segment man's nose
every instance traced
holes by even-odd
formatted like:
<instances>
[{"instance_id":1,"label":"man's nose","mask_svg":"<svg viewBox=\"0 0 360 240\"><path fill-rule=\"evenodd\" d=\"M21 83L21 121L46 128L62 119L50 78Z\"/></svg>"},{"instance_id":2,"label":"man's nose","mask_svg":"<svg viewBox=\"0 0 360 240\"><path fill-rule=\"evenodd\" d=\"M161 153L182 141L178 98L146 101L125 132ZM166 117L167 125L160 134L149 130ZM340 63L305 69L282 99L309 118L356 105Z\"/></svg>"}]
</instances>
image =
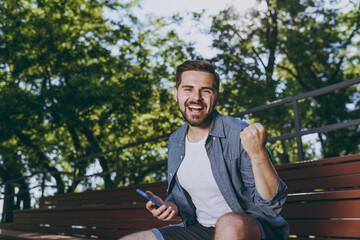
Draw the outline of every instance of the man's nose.
<instances>
[{"instance_id":1,"label":"man's nose","mask_svg":"<svg viewBox=\"0 0 360 240\"><path fill-rule=\"evenodd\" d=\"M202 96L201 91L193 91L193 95L192 96L194 100L201 100L202 98Z\"/></svg>"}]
</instances>

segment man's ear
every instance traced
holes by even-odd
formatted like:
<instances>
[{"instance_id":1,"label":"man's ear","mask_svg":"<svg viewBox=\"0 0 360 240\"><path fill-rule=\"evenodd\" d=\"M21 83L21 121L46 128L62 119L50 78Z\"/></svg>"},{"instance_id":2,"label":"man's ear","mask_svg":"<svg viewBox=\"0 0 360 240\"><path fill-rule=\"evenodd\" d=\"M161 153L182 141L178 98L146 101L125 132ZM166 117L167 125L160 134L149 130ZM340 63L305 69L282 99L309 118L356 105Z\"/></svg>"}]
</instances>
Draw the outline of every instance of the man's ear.
<instances>
[{"instance_id":1,"label":"man's ear","mask_svg":"<svg viewBox=\"0 0 360 240\"><path fill-rule=\"evenodd\" d=\"M217 92L216 103L217 104L218 104L220 97L220 92Z\"/></svg>"},{"instance_id":2,"label":"man's ear","mask_svg":"<svg viewBox=\"0 0 360 240\"><path fill-rule=\"evenodd\" d=\"M178 102L177 95L177 88L175 88L174 91L174 97L176 102Z\"/></svg>"}]
</instances>

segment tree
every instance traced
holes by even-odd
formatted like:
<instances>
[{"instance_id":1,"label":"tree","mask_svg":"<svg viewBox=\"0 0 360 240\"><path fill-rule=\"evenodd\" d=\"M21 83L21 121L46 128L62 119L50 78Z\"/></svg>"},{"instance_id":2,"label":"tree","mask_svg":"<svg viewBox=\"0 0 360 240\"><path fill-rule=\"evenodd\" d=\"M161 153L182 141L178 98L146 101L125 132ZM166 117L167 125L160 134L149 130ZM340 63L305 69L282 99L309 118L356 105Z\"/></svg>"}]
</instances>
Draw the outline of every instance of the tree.
<instances>
[{"instance_id":1,"label":"tree","mask_svg":"<svg viewBox=\"0 0 360 240\"><path fill-rule=\"evenodd\" d=\"M273 101L279 98L283 98L356 77L356 70L359 66L359 54L353 51L359 43L359 7L355 2L349 1L346 6L336 1L297 1L267 0L259 2L260 8L254 9L245 16L241 16L234 7L229 7L213 17L210 33L214 36L213 46L219 52L213 60L218 64L226 81L223 85L223 97L221 103L224 112L230 114ZM350 103L354 103L356 88L352 87L301 103L300 108L303 127L308 129L346 120L354 117L359 111L358 106L351 110L345 106ZM359 135L355 128L320 134L318 135L322 145L322 154L326 157L357 152ZM257 121L261 120L265 123L272 136L279 135L290 132L294 127L290 105L284 107L255 114L251 116ZM275 153L282 163L295 158L294 141L289 139L290 148L284 142L275 144ZM344 142L336 140L344 138Z\"/></svg>"},{"instance_id":2,"label":"tree","mask_svg":"<svg viewBox=\"0 0 360 240\"><path fill-rule=\"evenodd\" d=\"M58 193L75 191L80 182L86 184L83 178L94 163L98 163L103 173L101 177L106 188L115 186L116 182L112 174L106 174L116 167L114 155L102 155L77 162L79 158L108 150L160 133L170 131L172 127L180 125L178 120L167 121L174 116L166 110L176 105L168 103L170 98L169 85L173 81L171 67L183 61L193 51L192 47L184 44L173 31L164 29L167 25L165 19L151 18L148 24L142 23L130 10L137 5L136 1L121 3L116 1L54 0L22 0L20 1L0 1L0 61L1 89L0 104L0 161L0 176L4 182L19 176L26 175L31 176L39 172L46 172L45 180L55 183ZM125 176L121 184L144 181L150 173L137 177ZM5 174L12 165L19 166L11 177ZM10 197L14 189L4 198L9 200L7 207L16 205ZM75 171L77 178L71 179L62 173ZM156 154L150 160L134 159L130 160L137 163L155 160ZM127 155L136 156L136 149L122 154L122 158ZM109 18L106 14L119 16ZM163 144L156 147L163 149Z\"/></svg>"}]
</instances>

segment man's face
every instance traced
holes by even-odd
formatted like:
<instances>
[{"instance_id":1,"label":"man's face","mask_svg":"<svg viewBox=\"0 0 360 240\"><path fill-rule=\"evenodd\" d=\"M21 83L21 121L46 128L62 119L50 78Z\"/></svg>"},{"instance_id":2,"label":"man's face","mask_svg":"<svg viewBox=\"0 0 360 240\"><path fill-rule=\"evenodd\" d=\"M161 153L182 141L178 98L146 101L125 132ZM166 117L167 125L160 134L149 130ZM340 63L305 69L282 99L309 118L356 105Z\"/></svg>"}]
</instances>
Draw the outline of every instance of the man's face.
<instances>
[{"instance_id":1,"label":"man's face","mask_svg":"<svg viewBox=\"0 0 360 240\"><path fill-rule=\"evenodd\" d=\"M208 72L192 71L187 71L182 73L181 78L181 83L177 89L175 89L175 96L177 103L178 101L179 108L183 116L190 126L194 126L198 127L200 126L205 127L209 126L212 113L219 97L215 87L215 83L214 76Z\"/></svg>"}]
</instances>

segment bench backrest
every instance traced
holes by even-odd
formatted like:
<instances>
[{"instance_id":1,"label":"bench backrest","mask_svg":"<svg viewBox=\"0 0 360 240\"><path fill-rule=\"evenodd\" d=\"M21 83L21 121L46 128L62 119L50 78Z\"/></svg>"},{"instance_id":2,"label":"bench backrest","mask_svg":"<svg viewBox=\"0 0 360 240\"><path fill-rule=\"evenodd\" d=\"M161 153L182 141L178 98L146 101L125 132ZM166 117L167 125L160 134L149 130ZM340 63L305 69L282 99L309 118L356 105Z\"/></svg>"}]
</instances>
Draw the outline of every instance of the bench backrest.
<instances>
[{"instance_id":1,"label":"bench backrest","mask_svg":"<svg viewBox=\"0 0 360 240\"><path fill-rule=\"evenodd\" d=\"M353 237L360 238L360 154L348 156L331 158L320 160L289 164L278 166L276 168L280 176L286 183L289 189L289 193L286 206L281 214L288 220L290 227L290 232L293 237L305 237L314 236L327 238L332 237L346 238Z\"/></svg>"}]
</instances>

